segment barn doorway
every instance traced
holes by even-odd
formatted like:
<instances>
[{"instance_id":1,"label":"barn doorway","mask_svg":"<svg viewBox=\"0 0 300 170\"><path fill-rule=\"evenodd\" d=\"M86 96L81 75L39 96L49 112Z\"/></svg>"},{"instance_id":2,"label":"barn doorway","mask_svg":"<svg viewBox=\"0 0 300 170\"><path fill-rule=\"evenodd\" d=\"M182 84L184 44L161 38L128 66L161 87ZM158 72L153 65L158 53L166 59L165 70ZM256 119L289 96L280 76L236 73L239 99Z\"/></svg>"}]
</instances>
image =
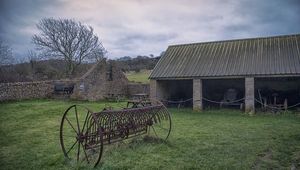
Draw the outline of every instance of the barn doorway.
<instances>
[{"instance_id":1,"label":"barn doorway","mask_svg":"<svg viewBox=\"0 0 300 170\"><path fill-rule=\"evenodd\" d=\"M179 107L177 106L184 107L192 107L193 87L193 80L159 80L158 82L161 90L162 96L162 97L167 105L170 107Z\"/></svg>"},{"instance_id":2,"label":"barn doorway","mask_svg":"<svg viewBox=\"0 0 300 170\"><path fill-rule=\"evenodd\" d=\"M255 104L256 108L260 109L264 109L263 108L264 103L266 105L278 107L291 106L295 105L300 102L300 77L272 77L268 78L255 78L255 97L256 101ZM296 109L300 110L300 104L296 107L288 108L290 109Z\"/></svg>"},{"instance_id":3,"label":"barn doorway","mask_svg":"<svg viewBox=\"0 0 300 170\"><path fill-rule=\"evenodd\" d=\"M215 108L233 108L242 109L244 105L244 100L243 100L245 92L245 80L242 78L238 78L234 79L207 79L203 80L203 107L204 109Z\"/></svg>"}]
</instances>

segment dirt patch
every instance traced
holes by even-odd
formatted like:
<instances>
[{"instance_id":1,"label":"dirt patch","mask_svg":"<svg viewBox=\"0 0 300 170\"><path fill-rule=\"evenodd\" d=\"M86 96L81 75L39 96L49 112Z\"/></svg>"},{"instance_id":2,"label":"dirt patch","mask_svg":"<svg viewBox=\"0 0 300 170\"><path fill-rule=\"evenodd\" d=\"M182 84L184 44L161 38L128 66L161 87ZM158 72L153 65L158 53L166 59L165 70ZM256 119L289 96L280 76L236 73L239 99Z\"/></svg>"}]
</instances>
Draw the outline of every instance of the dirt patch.
<instances>
[{"instance_id":1,"label":"dirt patch","mask_svg":"<svg viewBox=\"0 0 300 170\"><path fill-rule=\"evenodd\" d=\"M273 155L272 151L270 148L266 150L259 154L258 157L255 162L253 166L253 169L260 169L262 168L262 164L265 163L269 163L273 161L272 159L272 155Z\"/></svg>"}]
</instances>

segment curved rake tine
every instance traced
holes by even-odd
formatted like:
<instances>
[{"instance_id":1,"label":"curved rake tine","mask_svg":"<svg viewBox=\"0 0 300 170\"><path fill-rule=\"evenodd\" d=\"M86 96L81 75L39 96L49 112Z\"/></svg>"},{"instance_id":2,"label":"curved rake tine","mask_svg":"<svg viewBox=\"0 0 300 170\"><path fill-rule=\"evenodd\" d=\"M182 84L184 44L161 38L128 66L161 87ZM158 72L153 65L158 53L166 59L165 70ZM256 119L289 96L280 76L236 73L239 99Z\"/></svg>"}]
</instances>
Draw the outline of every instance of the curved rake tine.
<instances>
[{"instance_id":1,"label":"curved rake tine","mask_svg":"<svg viewBox=\"0 0 300 170\"><path fill-rule=\"evenodd\" d=\"M169 131L169 129L164 128L159 125L158 126L159 128L163 130Z\"/></svg>"},{"instance_id":2,"label":"curved rake tine","mask_svg":"<svg viewBox=\"0 0 300 170\"><path fill-rule=\"evenodd\" d=\"M156 136L157 138L158 136L153 126L151 126Z\"/></svg>"},{"instance_id":3,"label":"curved rake tine","mask_svg":"<svg viewBox=\"0 0 300 170\"><path fill-rule=\"evenodd\" d=\"M83 125L81 133L83 133L85 127L88 117L90 117L88 113L90 112L88 111L85 118L84 125Z\"/></svg>"}]
</instances>

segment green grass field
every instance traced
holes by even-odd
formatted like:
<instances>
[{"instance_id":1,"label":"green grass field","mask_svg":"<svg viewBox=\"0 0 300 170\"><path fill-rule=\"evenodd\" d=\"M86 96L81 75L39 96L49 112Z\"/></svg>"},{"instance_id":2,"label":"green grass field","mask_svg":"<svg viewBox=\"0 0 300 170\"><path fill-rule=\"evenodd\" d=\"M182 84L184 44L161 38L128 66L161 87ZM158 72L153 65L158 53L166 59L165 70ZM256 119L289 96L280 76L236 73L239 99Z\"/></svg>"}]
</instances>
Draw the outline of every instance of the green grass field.
<instances>
[{"instance_id":1,"label":"green grass field","mask_svg":"<svg viewBox=\"0 0 300 170\"><path fill-rule=\"evenodd\" d=\"M145 83L149 83L149 79L148 78L150 74L151 71L149 70L141 70L140 72L136 72L132 71L126 73L126 77L127 77L129 81L134 82Z\"/></svg>"},{"instance_id":2,"label":"green grass field","mask_svg":"<svg viewBox=\"0 0 300 170\"><path fill-rule=\"evenodd\" d=\"M291 169L291 167L300 168L300 116L296 114L276 115L258 115L250 116L236 110L214 110L202 112L194 112L190 109L170 109L173 120L173 128L169 140L165 142L150 141L140 137L109 146L105 146L105 150L101 164L95 169L210 169ZM72 104L83 104L95 111L101 110L106 105L118 106L120 104L115 103L101 102L87 102L43 100L33 100L29 101L0 103L0 142L1 146L0 153L0 165L1 169L74 169L70 165L66 164L59 143L59 128L62 115L65 109Z\"/></svg>"}]
</instances>

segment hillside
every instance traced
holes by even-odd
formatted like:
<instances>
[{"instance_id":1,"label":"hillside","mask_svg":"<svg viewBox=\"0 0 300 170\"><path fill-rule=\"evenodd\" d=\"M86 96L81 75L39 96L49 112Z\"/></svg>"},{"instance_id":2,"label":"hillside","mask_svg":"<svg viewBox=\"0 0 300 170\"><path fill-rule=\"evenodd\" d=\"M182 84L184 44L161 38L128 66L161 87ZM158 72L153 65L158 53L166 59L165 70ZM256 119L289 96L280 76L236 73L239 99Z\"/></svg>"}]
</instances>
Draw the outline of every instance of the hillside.
<instances>
[{"instance_id":1,"label":"hillside","mask_svg":"<svg viewBox=\"0 0 300 170\"><path fill-rule=\"evenodd\" d=\"M56 60L53 59L49 60L35 61L23 63L13 65L9 65L0 67L0 82L17 82L34 81L47 80L62 79L67 78L65 67L66 69L66 64L64 60ZM78 77L82 75L90 68L91 64L85 63L80 65L79 66L76 71L71 77L71 78Z\"/></svg>"},{"instance_id":2,"label":"hillside","mask_svg":"<svg viewBox=\"0 0 300 170\"><path fill-rule=\"evenodd\" d=\"M115 61L118 63L119 63L119 67L125 72L132 71L138 72L142 70L151 70L153 69L160 58L161 57L154 57L142 56L138 56L134 58L128 57L125 56L125 57L120 58Z\"/></svg>"},{"instance_id":3,"label":"hillside","mask_svg":"<svg viewBox=\"0 0 300 170\"><path fill-rule=\"evenodd\" d=\"M66 72L65 67L66 69L66 64L64 60L51 59L51 60L34 61L17 64L13 65L1 66L0 69L0 83L11 82L18 82L33 81L48 80L63 79L67 78ZM134 58L128 57L124 57L114 60L117 64L128 77L129 81L141 82L146 83L148 82L149 70L152 70L158 61L160 57L155 57L139 56ZM93 63L84 63L78 66L75 72L70 78L80 77L82 75L90 68Z\"/></svg>"},{"instance_id":4,"label":"hillside","mask_svg":"<svg viewBox=\"0 0 300 170\"><path fill-rule=\"evenodd\" d=\"M145 83L149 83L149 79L148 78L151 72L151 70L142 70L138 72L133 71L129 71L125 73L128 80L132 82Z\"/></svg>"}]
</instances>

